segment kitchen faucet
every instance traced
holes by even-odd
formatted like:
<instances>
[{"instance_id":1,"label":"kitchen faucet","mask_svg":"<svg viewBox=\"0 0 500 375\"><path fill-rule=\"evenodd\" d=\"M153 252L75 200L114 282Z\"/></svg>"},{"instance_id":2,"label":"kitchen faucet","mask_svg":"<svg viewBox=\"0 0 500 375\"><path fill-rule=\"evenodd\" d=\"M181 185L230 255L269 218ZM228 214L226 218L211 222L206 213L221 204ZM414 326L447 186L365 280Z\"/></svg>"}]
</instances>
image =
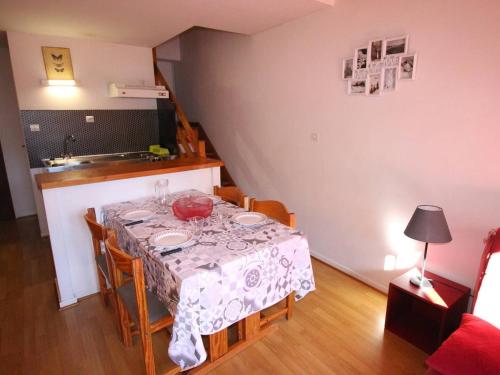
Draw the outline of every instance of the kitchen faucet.
<instances>
[{"instance_id":1,"label":"kitchen faucet","mask_svg":"<svg viewBox=\"0 0 500 375\"><path fill-rule=\"evenodd\" d=\"M66 159L72 157L72 154L68 152L68 144L70 141L74 143L77 140L73 134L69 135L67 135L64 140L64 143L63 152L61 156Z\"/></svg>"}]
</instances>

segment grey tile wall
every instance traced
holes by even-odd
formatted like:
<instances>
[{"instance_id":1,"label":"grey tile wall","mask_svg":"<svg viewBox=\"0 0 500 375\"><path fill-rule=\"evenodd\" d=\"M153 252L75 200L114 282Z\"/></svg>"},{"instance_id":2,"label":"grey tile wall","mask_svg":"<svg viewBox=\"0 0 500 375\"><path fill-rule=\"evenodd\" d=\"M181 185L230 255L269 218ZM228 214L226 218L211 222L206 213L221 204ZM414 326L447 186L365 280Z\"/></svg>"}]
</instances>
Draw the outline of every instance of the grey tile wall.
<instances>
[{"instance_id":1,"label":"grey tile wall","mask_svg":"<svg viewBox=\"0 0 500 375\"><path fill-rule=\"evenodd\" d=\"M21 119L31 168L42 167L41 159L60 156L63 151L64 138L72 133L78 141L69 144L69 151L74 155L86 155L108 153L139 151L146 150L150 144L157 144L159 136L158 125L158 116L156 110L21 110ZM30 132L30 124L39 124L40 132ZM95 123L86 123L84 118L89 115L94 116Z\"/></svg>"}]
</instances>

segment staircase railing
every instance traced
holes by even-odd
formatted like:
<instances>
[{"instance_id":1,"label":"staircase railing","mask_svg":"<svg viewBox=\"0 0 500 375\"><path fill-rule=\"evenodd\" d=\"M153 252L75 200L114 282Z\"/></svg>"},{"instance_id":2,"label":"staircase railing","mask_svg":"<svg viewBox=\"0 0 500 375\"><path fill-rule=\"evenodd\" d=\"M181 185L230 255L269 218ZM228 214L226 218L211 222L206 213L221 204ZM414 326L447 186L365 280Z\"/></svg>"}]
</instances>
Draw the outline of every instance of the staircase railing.
<instances>
[{"instance_id":1,"label":"staircase railing","mask_svg":"<svg viewBox=\"0 0 500 375\"><path fill-rule=\"evenodd\" d=\"M157 61L156 48L152 49L153 58L155 81L156 85L163 85L168 90L170 99L174 105L178 120L182 126L177 128L177 143L182 146L181 157L191 157L195 156L206 157L205 142L198 139L198 132L193 129L190 124L175 95L168 85L168 83L158 67Z\"/></svg>"},{"instance_id":2,"label":"staircase railing","mask_svg":"<svg viewBox=\"0 0 500 375\"><path fill-rule=\"evenodd\" d=\"M169 92L170 99L174 105L178 119L181 125L177 127L177 143L181 146L183 151L179 157L195 157L197 156L205 158L207 157L220 159L213 145L204 130L199 123L193 123L194 127L190 124L175 95L170 88L165 78L159 69L157 62L156 48L152 48L155 79L156 85L163 85ZM226 167L222 165L221 170L221 185L226 186L235 185L235 183ZM203 140L200 140L200 135Z\"/></svg>"}]
</instances>

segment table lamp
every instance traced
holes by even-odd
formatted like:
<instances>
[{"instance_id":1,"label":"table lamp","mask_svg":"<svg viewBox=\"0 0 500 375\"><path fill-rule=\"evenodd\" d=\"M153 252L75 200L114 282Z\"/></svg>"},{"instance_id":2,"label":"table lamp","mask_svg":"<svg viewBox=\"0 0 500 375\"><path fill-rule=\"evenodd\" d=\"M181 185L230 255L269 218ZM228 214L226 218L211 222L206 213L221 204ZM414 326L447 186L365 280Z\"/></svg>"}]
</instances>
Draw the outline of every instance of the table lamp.
<instances>
[{"instance_id":1,"label":"table lamp","mask_svg":"<svg viewBox=\"0 0 500 375\"><path fill-rule=\"evenodd\" d=\"M452 239L442 208L434 205L419 205L413 214L404 232L405 235L411 238L425 243L425 248L421 273L420 275L413 276L409 281L414 285L420 287L433 287L429 280L424 276L428 246L428 243L446 243L451 241Z\"/></svg>"}]
</instances>

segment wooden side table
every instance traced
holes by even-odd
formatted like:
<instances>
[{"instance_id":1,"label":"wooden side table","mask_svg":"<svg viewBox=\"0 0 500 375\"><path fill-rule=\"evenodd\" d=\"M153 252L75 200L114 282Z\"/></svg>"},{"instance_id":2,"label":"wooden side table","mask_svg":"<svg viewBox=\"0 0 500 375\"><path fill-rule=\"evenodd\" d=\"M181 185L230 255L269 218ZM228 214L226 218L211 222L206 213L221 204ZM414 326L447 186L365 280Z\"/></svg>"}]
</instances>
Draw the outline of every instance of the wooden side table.
<instances>
[{"instance_id":1,"label":"wooden side table","mask_svg":"<svg viewBox=\"0 0 500 375\"><path fill-rule=\"evenodd\" d=\"M410 271L390 282L386 315L385 328L413 344L428 353L435 351L439 346L459 325L463 313L467 310L470 288L464 286L429 272L426 272L426 277L432 279L433 288L418 288L410 283L410 278L414 273Z\"/></svg>"}]
</instances>

